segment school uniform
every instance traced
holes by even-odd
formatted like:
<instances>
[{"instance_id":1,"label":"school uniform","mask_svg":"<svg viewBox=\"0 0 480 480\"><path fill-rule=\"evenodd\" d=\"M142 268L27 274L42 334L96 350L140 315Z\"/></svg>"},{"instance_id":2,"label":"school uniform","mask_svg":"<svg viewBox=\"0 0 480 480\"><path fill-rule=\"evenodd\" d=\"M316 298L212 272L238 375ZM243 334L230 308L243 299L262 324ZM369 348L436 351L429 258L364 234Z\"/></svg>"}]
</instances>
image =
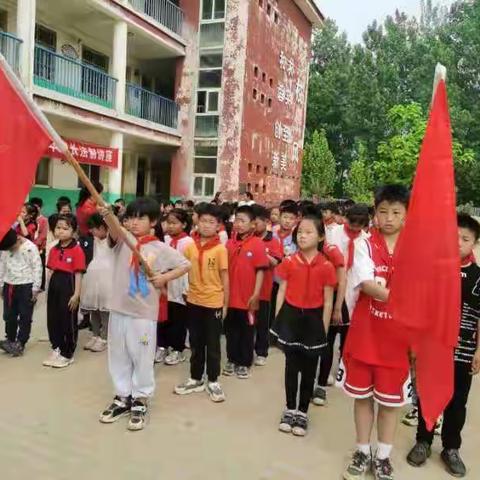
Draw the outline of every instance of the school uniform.
<instances>
[{"instance_id":1,"label":"school uniform","mask_svg":"<svg viewBox=\"0 0 480 480\"><path fill-rule=\"evenodd\" d=\"M202 244L199 237L195 238L195 242L188 245L184 252L185 257L191 262L191 269L189 273L189 287L187 297L188 325L191 352L190 365L190 375L193 380L202 381L205 369L209 382L216 382L220 373L221 353L220 339L222 331L222 321L224 301L224 291L221 273L228 271L228 255L225 246L221 244L220 237L216 236Z\"/></svg>"},{"instance_id":2,"label":"school uniform","mask_svg":"<svg viewBox=\"0 0 480 480\"><path fill-rule=\"evenodd\" d=\"M164 347L170 347L177 352L182 352L185 348L185 344L187 329L187 310L185 298L188 291L188 273L168 283L168 293L167 316L166 321L159 322L157 328L160 332L157 331L160 337ZM186 247L194 242L192 238L185 233L183 233L175 237L165 235L165 244L176 250L183 255Z\"/></svg>"},{"instance_id":3,"label":"school uniform","mask_svg":"<svg viewBox=\"0 0 480 480\"><path fill-rule=\"evenodd\" d=\"M264 271L264 279L260 295L260 303L255 326L256 330L255 347L255 352L257 356L268 357L270 320L271 299L273 287L273 283L274 268L271 266ZM272 232L267 232L262 239L265 246L265 250L267 254L275 259L280 263L283 258L283 247L279 240L273 236Z\"/></svg>"},{"instance_id":4,"label":"school uniform","mask_svg":"<svg viewBox=\"0 0 480 480\"><path fill-rule=\"evenodd\" d=\"M229 269L230 293L228 314L225 323L225 331L227 343L227 354L229 362L241 367L250 367L253 362L254 340L254 325L257 312L249 311L248 301L254 293L257 271L268 269L269 263L264 244L260 238L251 235L241 239L235 236L227 243L229 259Z\"/></svg>"},{"instance_id":5,"label":"school uniform","mask_svg":"<svg viewBox=\"0 0 480 480\"><path fill-rule=\"evenodd\" d=\"M59 243L53 247L50 251L46 267L53 272L50 279L47 298L47 324L50 342L53 350L59 349L63 358L72 359L76 348L78 335L78 308L72 311L68 306L68 302L75 292L75 275L86 271L85 256L83 251L76 240L72 239L68 245L63 246Z\"/></svg>"},{"instance_id":6,"label":"school uniform","mask_svg":"<svg viewBox=\"0 0 480 480\"><path fill-rule=\"evenodd\" d=\"M156 348L156 335L160 293L148 280L137 258L123 241L119 240L112 248L113 256L113 293L110 299L109 308L111 312L109 324L108 347L109 369L116 395L123 398L143 398L152 396L155 388L154 367L154 360ZM127 234L154 271L163 273L189 265L188 261L177 251L150 235L137 239L132 234Z\"/></svg>"},{"instance_id":7,"label":"school uniform","mask_svg":"<svg viewBox=\"0 0 480 480\"><path fill-rule=\"evenodd\" d=\"M462 442L461 433L465 424L467 411L466 407L472 383L472 376L471 371L473 358L477 349L478 324L480 317L480 269L472 255L461 267L462 300L461 321L458 341L454 357L454 391L453 396L445 410L441 435L444 450L460 449ZM417 442L424 442L431 445L434 437L434 431L428 431L422 415L420 397L419 402L417 437Z\"/></svg>"},{"instance_id":8,"label":"school uniform","mask_svg":"<svg viewBox=\"0 0 480 480\"><path fill-rule=\"evenodd\" d=\"M355 305L341 363L337 376L337 386L341 387L349 397L362 399L372 397L379 404L391 407L401 407L411 402L409 364L408 353L409 347L405 339L400 338L387 303L375 299L361 292ZM389 288L393 264L393 254L389 253L384 237L379 231L373 230L370 238L361 240L355 247L355 256L351 273L351 287L358 292L362 283L366 281L375 281Z\"/></svg>"},{"instance_id":9,"label":"school uniform","mask_svg":"<svg viewBox=\"0 0 480 480\"><path fill-rule=\"evenodd\" d=\"M39 253L36 246L26 238L14 252L1 252L0 261L0 287L3 293L3 315L5 322L5 332L7 340L12 343L18 341L23 347L28 341L30 336L34 304L32 298L33 293L37 293L41 290L42 274L42 265Z\"/></svg>"},{"instance_id":10,"label":"school uniform","mask_svg":"<svg viewBox=\"0 0 480 480\"><path fill-rule=\"evenodd\" d=\"M329 286L334 287L337 283L334 266L320 253L309 263L301 253L297 253L285 259L277 269L277 274L282 280L287 282L284 302L271 331L286 354L285 383L287 410L297 410L298 374L301 373L300 396L298 409L303 413L307 412L313 390L318 359L321 352L327 345L326 334L323 321L324 287Z\"/></svg>"}]
</instances>

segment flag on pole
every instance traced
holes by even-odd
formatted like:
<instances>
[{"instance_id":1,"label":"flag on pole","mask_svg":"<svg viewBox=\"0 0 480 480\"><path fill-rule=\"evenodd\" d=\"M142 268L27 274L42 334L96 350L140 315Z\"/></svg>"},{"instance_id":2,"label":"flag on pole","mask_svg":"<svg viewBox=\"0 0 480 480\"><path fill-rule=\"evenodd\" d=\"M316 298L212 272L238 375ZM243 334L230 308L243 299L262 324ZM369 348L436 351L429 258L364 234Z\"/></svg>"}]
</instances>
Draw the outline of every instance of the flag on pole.
<instances>
[{"instance_id":1,"label":"flag on pole","mask_svg":"<svg viewBox=\"0 0 480 480\"><path fill-rule=\"evenodd\" d=\"M458 242L455 188L451 128L445 79L443 78L436 85L429 119L417 167L406 223L399 239L394 264L389 301L392 309L394 321L400 323L400 329L407 326L411 346L416 355L416 367L417 389L427 427L431 430L453 395L454 381L454 348L457 343L459 331L461 300L460 260Z\"/></svg>"},{"instance_id":2,"label":"flag on pole","mask_svg":"<svg viewBox=\"0 0 480 480\"><path fill-rule=\"evenodd\" d=\"M2 107L0 119L0 239L2 238L14 222L34 182L38 162L52 141L52 137L26 99L27 94L2 55L0 53L0 103Z\"/></svg>"}]
</instances>

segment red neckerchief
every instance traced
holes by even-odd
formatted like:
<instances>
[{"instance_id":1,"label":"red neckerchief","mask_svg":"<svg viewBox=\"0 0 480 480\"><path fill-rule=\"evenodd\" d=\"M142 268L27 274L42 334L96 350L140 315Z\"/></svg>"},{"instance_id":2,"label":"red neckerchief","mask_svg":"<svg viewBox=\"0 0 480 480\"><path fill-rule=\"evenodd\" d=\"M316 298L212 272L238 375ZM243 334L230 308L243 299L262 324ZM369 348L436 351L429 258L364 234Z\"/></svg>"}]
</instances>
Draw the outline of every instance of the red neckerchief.
<instances>
[{"instance_id":1,"label":"red neckerchief","mask_svg":"<svg viewBox=\"0 0 480 480\"><path fill-rule=\"evenodd\" d=\"M334 217L332 217L324 221L324 225L327 226L331 225L337 222L335 221Z\"/></svg>"},{"instance_id":2,"label":"red neckerchief","mask_svg":"<svg viewBox=\"0 0 480 480\"><path fill-rule=\"evenodd\" d=\"M199 268L199 272L200 278L203 284L203 256L204 252L209 250L221 244L218 234L213 237L206 242L202 246L200 236L198 233L193 237L199 254L198 258Z\"/></svg>"},{"instance_id":3,"label":"red neckerchief","mask_svg":"<svg viewBox=\"0 0 480 480\"><path fill-rule=\"evenodd\" d=\"M192 229L190 235L193 240L196 240L200 238L200 235L197 229Z\"/></svg>"},{"instance_id":4,"label":"red neckerchief","mask_svg":"<svg viewBox=\"0 0 480 480\"><path fill-rule=\"evenodd\" d=\"M233 255L237 257L240 253L243 247L247 245L253 238L255 238L253 232L248 234L244 237L241 240L236 232L231 239L231 241L234 247Z\"/></svg>"},{"instance_id":5,"label":"red neckerchief","mask_svg":"<svg viewBox=\"0 0 480 480\"><path fill-rule=\"evenodd\" d=\"M158 238L152 235L146 235L136 239L137 241L136 247L139 252L140 252L141 246L153 242L158 241ZM140 269L140 262L138 256L132 253L131 260L131 267L135 273L137 280L139 275Z\"/></svg>"},{"instance_id":6,"label":"red neckerchief","mask_svg":"<svg viewBox=\"0 0 480 480\"><path fill-rule=\"evenodd\" d=\"M384 236L380 233L378 229L372 228L371 231L371 235L369 239L370 243L377 249L381 257L384 264L388 266L388 270L387 285L389 284L390 279L393 272L393 263L394 255L389 253L388 247L385 240Z\"/></svg>"},{"instance_id":7,"label":"red neckerchief","mask_svg":"<svg viewBox=\"0 0 480 480\"><path fill-rule=\"evenodd\" d=\"M348 247L348 254L347 271L351 269L353 265L354 260L355 248L354 241L360 236L361 232L359 231L354 231L347 225L349 224L344 224L343 226L345 234L346 234L349 240Z\"/></svg>"},{"instance_id":8,"label":"red neckerchief","mask_svg":"<svg viewBox=\"0 0 480 480\"><path fill-rule=\"evenodd\" d=\"M461 266L464 267L465 267L473 263L476 263L476 259L472 251L468 256L461 260Z\"/></svg>"},{"instance_id":9,"label":"red neckerchief","mask_svg":"<svg viewBox=\"0 0 480 480\"><path fill-rule=\"evenodd\" d=\"M277 235L282 243L283 243L283 240L292 234L292 230L288 231L285 233L282 232L281 228L279 228L277 232Z\"/></svg>"},{"instance_id":10,"label":"red neckerchief","mask_svg":"<svg viewBox=\"0 0 480 480\"><path fill-rule=\"evenodd\" d=\"M181 233L175 236L171 236L170 246L175 249L177 249L178 244L180 240L188 236L186 232L181 232Z\"/></svg>"}]
</instances>

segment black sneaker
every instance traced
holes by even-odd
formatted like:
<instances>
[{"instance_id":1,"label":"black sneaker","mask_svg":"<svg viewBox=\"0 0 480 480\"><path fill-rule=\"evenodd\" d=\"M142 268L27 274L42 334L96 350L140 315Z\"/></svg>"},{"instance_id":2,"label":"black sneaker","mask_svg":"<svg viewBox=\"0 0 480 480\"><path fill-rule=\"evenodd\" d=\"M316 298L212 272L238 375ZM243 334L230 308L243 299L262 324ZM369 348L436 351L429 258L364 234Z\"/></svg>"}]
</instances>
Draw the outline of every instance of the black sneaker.
<instances>
[{"instance_id":1,"label":"black sneaker","mask_svg":"<svg viewBox=\"0 0 480 480\"><path fill-rule=\"evenodd\" d=\"M9 352L12 356L13 357L18 357L23 356L24 352L24 346L23 344L19 342L16 342L11 345L10 352Z\"/></svg>"},{"instance_id":2,"label":"black sneaker","mask_svg":"<svg viewBox=\"0 0 480 480\"><path fill-rule=\"evenodd\" d=\"M298 412L295 417L294 424L292 430L293 435L298 436L305 436L307 432L308 426L308 419L307 414L300 412Z\"/></svg>"},{"instance_id":3,"label":"black sneaker","mask_svg":"<svg viewBox=\"0 0 480 480\"><path fill-rule=\"evenodd\" d=\"M314 393L312 399L313 404L318 406L322 406L326 405L327 401L327 394L326 390L322 387L319 387L315 388Z\"/></svg>"},{"instance_id":4,"label":"black sneaker","mask_svg":"<svg viewBox=\"0 0 480 480\"><path fill-rule=\"evenodd\" d=\"M127 428L131 431L138 431L143 429L146 421L147 407L146 401L142 399L136 399L132 401L132 405L130 411L130 419Z\"/></svg>"},{"instance_id":5,"label":"black sneaker","mask_svg":"<svg viewBox=\"0 0 480 480\"><path fill-rule=\"evenodd\" d=\"M372 466L375 480L394 480L394 471L391 462L390 458L381 459L375 458Z\"/></svg>"},{"instance_id":6,"label":"black sneaker","mask_svg":"<svg viewBox=\"0 0 480 480\"><path fill-rule=\"evenodd\" d=\"M10 341L6 339L7 340L1 340L0 343L0 349L7 353L10 353L11 347L14 342L10 342Z\"/></svg>"},{"instance_id":7,"label":"black sneaker","mask_svg":"<svg viewBox=\"0 0 480 480\"><path fill-rule=\"evenodd\" d=\"M119 396L115 396L112 404L103 411L99 419L101 423L113 423L122 417L130 414L131 404L131 397L123 398Z\"/></svg>"},{"instance_id":8,"label":"black sneaker","mask_svg":"<svg viewBox=\"0 0 480 480\"><path fill-rule=\"evenodd\" d=\"M428 443L424 442L417 442L408 454L407 457L407 461L411 466L415 467L419 467L425 464L427 460L431 455L431 447Z\"/></svg>"},{"instance_id":9,"label":"black sneaker","mask_svg":"<svg viewBox=\"0 0 480 480\"><path fill-rule=\"evenodd\" d=\"M279 430L285 433L291 433L295 420L295 410L291 410L285 409L282 415L279 426Z\"/></svg>"},{"instance_id":10,"label":"black sneaker","mask_svg":"<svg viewBox=\"0 0 480 480\"><path fill-rule=\"evenodd\" d=\"M235 373L238 379L246 379L250 378L251 375L250 370L248 367L244 366L238 366L236 369Z\"/></svg>"},{"instance_id":11,"label":"black sneaker","mask_svg":"<svg viewBox=\"0 0 480 480\"><path fill-rule=\"evenodd\" d=\"M444 463L447 470L452 476L460 478L465 476L467 472L466 466L462 460L457 449L444 449L441 453L441 458Z\"/></svg>"}]
</instances>

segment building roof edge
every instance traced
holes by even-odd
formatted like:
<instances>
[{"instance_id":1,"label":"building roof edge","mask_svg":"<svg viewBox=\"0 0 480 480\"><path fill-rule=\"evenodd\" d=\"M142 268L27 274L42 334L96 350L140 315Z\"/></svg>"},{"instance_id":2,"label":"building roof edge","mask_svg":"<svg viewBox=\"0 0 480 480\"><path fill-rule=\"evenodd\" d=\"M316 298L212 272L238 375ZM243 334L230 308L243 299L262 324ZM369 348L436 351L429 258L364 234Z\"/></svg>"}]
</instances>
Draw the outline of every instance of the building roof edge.
<instances>
[{"instance_id":1,"label":"building roof edge","mask_svg":"<svg viewBox=\"0 0 480 480\"><path fill-rule=\"evenodd\" d=\"M297 5L303 13L307 19L311 22L313 26L317 27L321 25L325 21L325 17L321 11L317 4L317 0L294 0Z\"/></svg>"}]
</instances>

